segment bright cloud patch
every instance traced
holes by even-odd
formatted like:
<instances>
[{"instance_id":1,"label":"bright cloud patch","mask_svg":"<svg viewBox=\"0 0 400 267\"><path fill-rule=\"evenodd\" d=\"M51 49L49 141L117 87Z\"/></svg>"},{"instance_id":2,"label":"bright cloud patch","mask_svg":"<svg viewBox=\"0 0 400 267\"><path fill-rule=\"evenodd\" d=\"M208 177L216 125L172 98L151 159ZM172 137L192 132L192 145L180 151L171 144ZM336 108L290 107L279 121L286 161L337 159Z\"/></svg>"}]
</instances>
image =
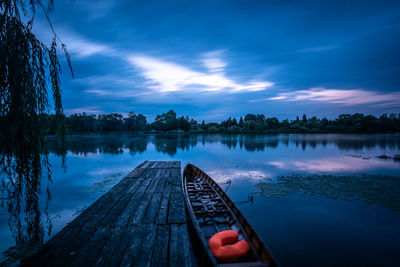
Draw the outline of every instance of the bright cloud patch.
<instances>
[{"instance_id":1,"label":"bright cloud patch","mask_svg":"<svg viewBox=\"0 0 400 267\"><path fill-rule=\"evenodd\" d=\"M149 81L147 87L151 89L162 93L176 91L209 91L233 93L265 90L268 87L272 86L274 83L263 81L251 81L244 84L238 83L228 77L222 72L227 63L224 62L216 58L208 57L203 60L204 65L209 69L209 73L202 72L193 70L187 67L182 65L145 56L131 56L127 60L137 68L141 70L141 75L143 76Z\"/></svg>"},{"instance_id":2,"label":"bright cloud patch","mask_svg":"<svg viewBox=\"0 0 400 267\"><path fill-rule=\"evenodd\" d=\"M77 36L77 35L66 32L63 36L63 38L68 45L67 47L69 51L73 54L73 56L80 59L99 54L107 56L111 56L115 55L116 51L112 48L106 45L90 41L82 37Z\"/></svg>"},{"instance_id":3,"label":"bright cloud patch","mask_svg":"<svg viewBox=\"0 0 400 267\"><path fill-rule=\"evenodd\" d=\"M227 65L227 63L220 58L222 53L222 51L213 51L215 52L211 52L204 54L204 58L202 60L203 65L210 71L208 72L223 72L225 68Z\"/></svg>"},{"instance_id":4,"label":"bright cloud patch","mask_svg":"<svg viewBox=\"0 0 400 267\"><path fill-rule=\"evenodd\" d=\"M263 100L273 100L296 101L312 101L332 103L342 104L350 106L355 105L373 103L380 103L395 104L399 107L400 96L400 92L388 93L381 93L373 91L369 91L361 89L353 90L330 89L320 88L312 88L308 90L293 91L295 92L282 93L277 96L265 99Z\"/></svg>"}]
</instances>

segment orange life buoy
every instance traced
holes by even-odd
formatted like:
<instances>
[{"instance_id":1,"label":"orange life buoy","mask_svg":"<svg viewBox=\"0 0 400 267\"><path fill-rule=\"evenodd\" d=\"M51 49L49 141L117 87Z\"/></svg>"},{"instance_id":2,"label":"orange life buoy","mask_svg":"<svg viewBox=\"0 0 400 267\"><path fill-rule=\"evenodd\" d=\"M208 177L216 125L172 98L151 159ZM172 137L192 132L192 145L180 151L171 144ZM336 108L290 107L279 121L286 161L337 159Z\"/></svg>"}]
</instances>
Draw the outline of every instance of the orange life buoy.
<instances>
[{"instance_id":1,"label":"orange life buoy","mask_svg":"<svg viewBox=\"0 0 400 267\"><path fill-rule=\"evenodd\" d=\"M247 241L243 240L238 241L239 233L233 230L226 230L217 233L209 239L209 247L212 253L217 259L224 260L229 260L236 259L247 254L250 249L250 245Z\"/></svg>"}]
</instances>

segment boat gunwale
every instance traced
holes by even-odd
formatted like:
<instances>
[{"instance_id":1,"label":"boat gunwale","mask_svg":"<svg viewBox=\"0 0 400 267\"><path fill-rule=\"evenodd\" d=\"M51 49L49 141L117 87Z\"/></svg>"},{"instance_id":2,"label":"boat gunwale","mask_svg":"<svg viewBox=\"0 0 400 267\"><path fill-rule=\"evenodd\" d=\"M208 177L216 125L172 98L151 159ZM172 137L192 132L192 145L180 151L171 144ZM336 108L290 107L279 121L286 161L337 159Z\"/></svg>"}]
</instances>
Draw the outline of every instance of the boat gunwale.
<instances>
[{"instance_id":1,"label":"boat gunwale","mask_svg":"<svg viewBox=\"0 0 400 267\"><path fill-rule=\"evenodd\" d=\"M215 266L225 264L218 264L216 259L212 254L207 245L207 242L202 232L198 221L194 213L194 211L190 201L187 189L187 184L186 182L188 177L195 177L187 174L189 167L194 174L198 175L208 183L210 184L213 189L221 198L225 203L233 218L240 227L246 236L252 247L254 247L254 251L256 254L256 258L262 261L269 266L276 266L277 264L267 247L259 236L254 229L233 202L216 182L208 175L203 171L197 167L189 163L185 166L183 176L182 183L185 195L185 199L188 205L188 209L193 223L195 225L195 229L200 239L202 244L210 259ZM232 264L231 262L226 264ZM255 244L256 241L258 245Z\"/></svg>"}]
</instances>

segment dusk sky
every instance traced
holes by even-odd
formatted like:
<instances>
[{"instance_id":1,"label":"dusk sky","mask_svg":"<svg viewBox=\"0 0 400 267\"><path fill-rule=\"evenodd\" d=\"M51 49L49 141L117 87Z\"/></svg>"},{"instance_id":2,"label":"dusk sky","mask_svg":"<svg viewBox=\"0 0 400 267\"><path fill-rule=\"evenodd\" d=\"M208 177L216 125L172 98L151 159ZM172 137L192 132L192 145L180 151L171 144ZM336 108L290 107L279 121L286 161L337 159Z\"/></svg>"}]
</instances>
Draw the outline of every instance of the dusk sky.
<instances>
[{"instance_id":1,"label":"dusk sky","mask_svg":"<svg viewBox=\"0 0 400 267\"><path fill-rule=\"evenodd\" d=\"M65 68L62 76L63 100L65 114L88 112L94 114L114 112L127 113L131 111L144 114L151 120L157 114L173 109L180 115L188 115L198 120L219 121L230 116L238 117L250 113L261 113L281 119L292 119L304 113L310 116L333 118L340 114L359 112L378 115L383 113L400 112L400 1L351 1L289 1L215 0L189 1L55 0L55 9L51 16L55 30L70 51L75 76L74 80ZM35 31L41 39L48 40L50 29L40 15L35 22Z\"/></svg>"}]
</instances>

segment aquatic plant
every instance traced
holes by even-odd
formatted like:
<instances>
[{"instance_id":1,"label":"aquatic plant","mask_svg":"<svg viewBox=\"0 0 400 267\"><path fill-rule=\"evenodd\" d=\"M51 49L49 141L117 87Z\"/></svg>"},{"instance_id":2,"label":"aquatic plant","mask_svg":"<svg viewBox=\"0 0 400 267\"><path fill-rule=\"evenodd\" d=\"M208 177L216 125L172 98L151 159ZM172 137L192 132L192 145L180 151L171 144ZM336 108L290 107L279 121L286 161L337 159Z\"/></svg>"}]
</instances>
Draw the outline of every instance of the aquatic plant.
<instances>
[{"instance_id":1,"label":"aquatic plant","mask_svg":"<svg viewBox=\"0 0 400 267\"><path fill-rule=\"evenodd\" d=\"M287 176L281 176L274 180L266 180L255 185L259 191L255 193L265 198L282 197L296 193L301 193L315 195L321 195L332 199L349 200L359 200L369 204L385 207L395 211L400 211L400 177L387 176L383 175L359 175L349 176L317 175L317 174L306 176L295 174Z\"/></svg>"}]
</instances>

